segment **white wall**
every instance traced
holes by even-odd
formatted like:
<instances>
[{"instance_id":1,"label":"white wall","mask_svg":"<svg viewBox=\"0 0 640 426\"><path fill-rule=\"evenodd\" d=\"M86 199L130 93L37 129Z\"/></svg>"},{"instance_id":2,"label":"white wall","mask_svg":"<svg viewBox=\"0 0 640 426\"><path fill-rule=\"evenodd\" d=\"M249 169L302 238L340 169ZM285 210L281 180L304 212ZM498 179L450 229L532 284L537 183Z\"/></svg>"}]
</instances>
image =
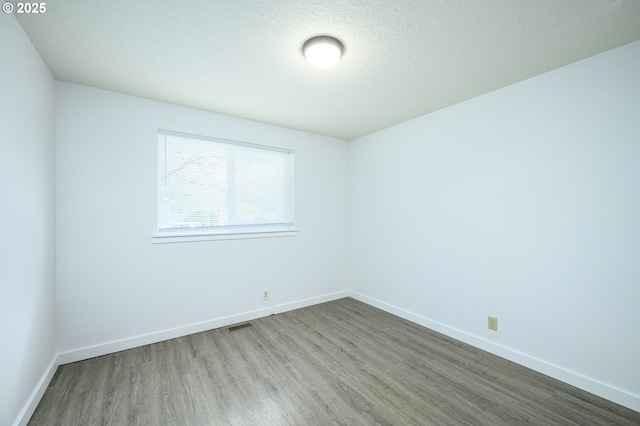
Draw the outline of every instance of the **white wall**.
<instances>
[{"instance_id":1,"label":"white wall","mask_svg":"<svg viewBox=\"0 0 640 426\"><path fill-rule=\"evenodd\" d=\"M0 54L0 236L0 405L0 425L10 425L31 408L29 402L34 400L33 393L52 371L56 351L55 334L55 227L54 80L37 52L13 16L2 13L0 17L0 39L2 43Z\"/></svg>"},{"instance_id":2,"label":"white wall","mask_svg":"<svg viewBox=\"0 0 640 426\"><path fill-rule=\"evenodd\" d=\"M279 311L344 295L348 287L347 266L347 145L344 141L235 118L60 82L57 86L57 137L58 325L61 362L68 361L249 318L270 314L273 306ZM157 132L158 128L295 149L295 212L299 235L290 237L169 244L152 244L151 237L156 227L156 190ZM262 289L270 289L270 301L262 301Z\"/></svg>"},{"instance_id":3,"label":"white wall","mask_svg":"<svg viewBox=\"0 0 640 426\"><path fill-rule=\"evenodd\" d=\"M350 251L352 288L360 298L441 331L570 382L640 411L640 41L359 139L350 144ZM487 330L487 315L498 316L499 332Z\"/></svg>"}]
</instances>

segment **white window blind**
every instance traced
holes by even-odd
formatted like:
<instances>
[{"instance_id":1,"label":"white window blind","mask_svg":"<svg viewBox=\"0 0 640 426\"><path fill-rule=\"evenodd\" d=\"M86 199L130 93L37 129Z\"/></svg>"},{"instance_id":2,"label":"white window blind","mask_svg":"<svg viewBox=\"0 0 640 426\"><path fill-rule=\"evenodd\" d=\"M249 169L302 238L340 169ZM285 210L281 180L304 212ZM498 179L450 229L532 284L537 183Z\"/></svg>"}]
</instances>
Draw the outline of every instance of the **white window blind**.
<instances>
[{"instance_id":1,"label":"white window blind","mask_svg":"<svg viewBox=\"0 0 640 426\"><path fill-rule=\"evenodd\" d=\"M292 229L294 224L293 205L293 178L294 152L290 150L168 131L160 130L158 136L158 233L189 234L258 232L272 230L276 231Z\"/></svg>"}]
</instances>

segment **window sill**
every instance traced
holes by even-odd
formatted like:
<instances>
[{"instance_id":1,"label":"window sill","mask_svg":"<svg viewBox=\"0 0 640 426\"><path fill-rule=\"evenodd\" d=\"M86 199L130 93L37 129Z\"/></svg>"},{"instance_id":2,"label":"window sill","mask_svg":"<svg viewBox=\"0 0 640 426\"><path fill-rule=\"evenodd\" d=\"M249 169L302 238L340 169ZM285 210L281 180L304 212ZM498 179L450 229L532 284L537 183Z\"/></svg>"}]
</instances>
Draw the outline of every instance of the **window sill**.
<instances>
[{"instance_id":1,"label":"window sill","mask_svg":"<svg viewBox=\"0 0 640 426\"><path fill-rule=\"evenodd\" d=\"M222 233L200 234L180 234L176 233L168 234L154 234L152 237L152 243L155 244L180 243L224 240L245 239L265 238L284 237L297 236L299 230L296 229L292 230L255 231L253 231Z\"/></svg>"}]
</instances>

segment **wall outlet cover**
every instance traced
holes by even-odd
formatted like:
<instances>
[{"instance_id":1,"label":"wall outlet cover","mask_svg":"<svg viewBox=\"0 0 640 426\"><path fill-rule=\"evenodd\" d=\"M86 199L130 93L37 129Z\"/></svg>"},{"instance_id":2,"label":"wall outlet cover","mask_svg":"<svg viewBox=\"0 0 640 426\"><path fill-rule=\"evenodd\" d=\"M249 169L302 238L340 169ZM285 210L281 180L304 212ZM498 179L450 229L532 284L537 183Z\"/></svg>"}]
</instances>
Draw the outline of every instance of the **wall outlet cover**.
<instances>
[{"instance_id":1,"label":"wall outlet cover","mask_svg":"<svg viewBox=\"0 0 640 426\"><path fill-rule=\"evenodd\" d=\"M498 323L498 321L496 317L488 316L488 327L490 330L497 331Z\"/></svg>"}]
</instances>

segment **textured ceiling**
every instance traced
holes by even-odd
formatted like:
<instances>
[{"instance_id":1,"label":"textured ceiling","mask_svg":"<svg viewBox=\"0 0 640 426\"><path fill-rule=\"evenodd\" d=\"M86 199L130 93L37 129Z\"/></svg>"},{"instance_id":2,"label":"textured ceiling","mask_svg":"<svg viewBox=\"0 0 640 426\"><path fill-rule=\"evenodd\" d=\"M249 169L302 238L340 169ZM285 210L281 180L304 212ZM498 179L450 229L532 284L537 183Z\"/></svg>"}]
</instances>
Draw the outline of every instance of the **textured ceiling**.
<instances>
[{"instance_id":1,"label":"textured ceiling","mask_svg":"<svg viewBox=\"0 0 640 426\"><path fill-rule=\"evenodd\" d=\"M133 95L169 102L350 140L488 92L627 43L640 39L640 1L636 0L283 0L156 1L142 0L46 0L47 13L39 15L15 15L57 79ZM347 49L341 62L331 70L317 70L307 65L299 49L307 37L329 33L343 40Z\"/></svg>"}]
</instances>

